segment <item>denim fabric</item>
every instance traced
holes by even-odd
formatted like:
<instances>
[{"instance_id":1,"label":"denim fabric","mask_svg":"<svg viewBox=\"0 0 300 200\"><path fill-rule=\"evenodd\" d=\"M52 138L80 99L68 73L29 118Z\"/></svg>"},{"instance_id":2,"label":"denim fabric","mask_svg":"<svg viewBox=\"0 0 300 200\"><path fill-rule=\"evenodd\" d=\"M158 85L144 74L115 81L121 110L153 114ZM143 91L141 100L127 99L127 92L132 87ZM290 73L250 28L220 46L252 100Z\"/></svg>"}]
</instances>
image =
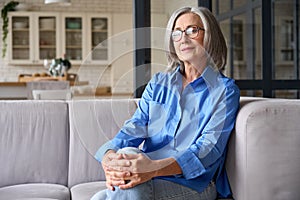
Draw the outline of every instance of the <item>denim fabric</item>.
<instances>
[{"instance_id":1,"label":"denim fabric","mask_svg":"<svg viewBox=\"0 0 300 200\"><path fill-rule=\"evenodd\" d=\"M187 187L168 181L160 179L155 179L139 185L133 188L125 190L120 190L117 186L115 191L105 190L99 192L94 195L91 200L215 200L217 197L216 187L214 182L211 182L207 188L202 192L200 193Z\"/></svg>"}]
</instances>

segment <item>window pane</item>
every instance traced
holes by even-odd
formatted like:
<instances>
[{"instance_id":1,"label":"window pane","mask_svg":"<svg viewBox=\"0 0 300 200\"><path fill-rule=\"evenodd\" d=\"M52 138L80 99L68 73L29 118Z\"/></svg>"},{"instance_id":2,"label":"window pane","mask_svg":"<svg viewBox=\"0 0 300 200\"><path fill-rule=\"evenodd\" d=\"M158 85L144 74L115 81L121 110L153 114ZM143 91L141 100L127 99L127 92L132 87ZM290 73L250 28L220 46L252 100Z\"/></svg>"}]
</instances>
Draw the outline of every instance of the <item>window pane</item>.
<instances>
[{"instance_id":1,"label":"window pane","mask_svg":"<svg viewBox=\"0 0 300 200\"><path fill-rule=\"evenodd\" d=\"M218 0L212 0L212 11L216 16L218 14L217 11L218 10L217 1L220 1Z\"/></svg>"},{"instance_id":2,"label":"window pane","mask_svg":"<svg viewBox=\"0 0 300 200\"><path fill-rule=\"evenodd\" d=\"M254 10L255 21L254 22L254 29L253 33L255 34L254 36L254 40L255 48L253 49L255 57L254 59L255 61L255 79L262 79L262 47L261 42L262 44L261 35L261 20L262 22L261 15L261 8L258 8Z\"/></svg>"},{"instance_id":3,"label":"window pane","mask_svg":"<svg viewBox=\"0 0 300 200\"><path fill-rule=\"evenodd\" d=\"M231 41L232 48L234 69L233 76L236 79L249 79L252 75L252 69L251 71L252 66L247 67L247 59L248 59L245 55L247 48L245 42L246 44L246 39L248 34L246 30L246 24L245 14L233 17L232 26L232 33L231 37L232 43Z\"/></svg>"},{"instance_id":4,"label":"window pane","mask_svg":"<svg viewBox=\"0 0 300 200\"><path fill-rule=\"evenodd\" d=\"M274 44L275 50L274 52L275 64L274 68L275 72L275 79L295 79L296 77L293 60L294 60L294 41L293 30L294 32L293 25L293 0L282 0L274 2L274 26L275 30L274 35Z\"/></svg>"},{"instance_id":5,"label":"window pane","mask_svg":"<svg viewBox=\"0 0 300 200\"><path fill-rule=\"evenodd\" d=\"M275 92L275 97L277 98L281 98L296 99L297 97L297 90L277 90L273 91ZM299 91L300 93L300 90Z\"/></svg>"},{"instance_id":6,"label":"window pane","mask_svg":"<svg viewBox=\"0 0 300 200\"><path fill-rule=\"evenodd\" d=\"M230 42L231 44L230 35L230 21L228 20L223 20L225 21L221 21L220 24L221 29L225 38L228 50L227 53L227 63L226 65L223 73L228 76L231 76L231 72L230 57L230 45L231 47Z\"/></svg>"},{"instance_id":7,"label":"window pane","mask_svg":"<svg viewBox=\"0 0 300 200\"><path fill-rule=\"evenodd\" d=\"M230 4L231 0L218 0L219 8L219 14L221 14L227 12L231 10L231 5L230 7L231 3Z\"/></svg>"},{"instance_id":8,"label":"window pane","mask_svg":"<svg viewBox=\"0 0 300 200\"><path fill-rule=\"evenodd\" d=\"M257 97L262 97L263 93L263 91L261 90L241 90L240 93L241 96Z\"/></svg>"},{"instance_id":9,"label":"window pane","mask_svg":"<svg viewBox=\"0 0 300 200\"><path fill-rule=\"evenodd\" d=\"M227 44L228 48L228 54L227 65L224 73L229 76L235 79L254 80L262 79L261 56L261 8L253 9L248 10L241 15L234 16L230 22L230 19L221 21L220 24L223 33L226 39Z\"/></svg>"},{"instance_id":10,"label":"window pane","mask_svg":"<svg viewBox=\"0 0 300 200\"><path fill-rule=\"evenodd\" d=\"M248 0L234 0L233 3L234 8L236 8L244 5L247 1Z\"/></svg>"}]
</instances>

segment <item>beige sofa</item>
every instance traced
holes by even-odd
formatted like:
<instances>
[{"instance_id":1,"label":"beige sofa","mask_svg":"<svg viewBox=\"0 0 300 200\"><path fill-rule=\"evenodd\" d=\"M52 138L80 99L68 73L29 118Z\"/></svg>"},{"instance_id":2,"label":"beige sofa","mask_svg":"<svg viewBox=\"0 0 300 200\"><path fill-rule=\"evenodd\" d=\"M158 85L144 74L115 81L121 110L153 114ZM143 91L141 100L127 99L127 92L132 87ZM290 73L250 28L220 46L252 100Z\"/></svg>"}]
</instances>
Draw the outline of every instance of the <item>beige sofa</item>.
<instances>
[{"instance_id":1,"label":"beige sofa","mask_svg":"<svg viewBox=\"0 0 300 200\"><path fill-rule=\"evenodd\" d=\"M93 157L98 147L114 136L126 119L130 118L137 106L137 99L104 99L102 100L55 101L0 101L0 200L25 199L54 199L65 200L70 199L81 200L88 199L96 192L105 188L104 175L100 165ZM292 100L274 99L241 97L241 108L238 115L235 129L230 140L226 166L233 193L234 199L239 200L261 199L265 200L272 199L299 199L300 193L299 187L300 183L300 122L298 118L300 114L300 100Z\"/></svg>"}]
</instances>

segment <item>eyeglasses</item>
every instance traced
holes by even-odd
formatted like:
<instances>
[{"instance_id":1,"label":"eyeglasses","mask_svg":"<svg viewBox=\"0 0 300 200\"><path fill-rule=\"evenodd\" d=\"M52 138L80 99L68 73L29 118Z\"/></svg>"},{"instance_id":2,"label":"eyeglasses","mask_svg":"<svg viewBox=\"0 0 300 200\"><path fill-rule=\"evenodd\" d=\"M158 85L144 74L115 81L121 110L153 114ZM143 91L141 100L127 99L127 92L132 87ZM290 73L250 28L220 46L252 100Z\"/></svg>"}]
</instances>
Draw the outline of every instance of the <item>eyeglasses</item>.
<instances>
[{"instance_id":1,"label":"eyeglasses","mask_svg":"<svg viewBox=\"0 0 300 200\"><path fill-rule=\"evenodd\" d=\"M190 27L189 27L185 30L174 30L171 35L172 39L174 42L178 42L182 37L184 31L185 33L188 37L192 39L198 36L198 34L200 30L204 31L206 30L202 28L197 26L192 26Z\"/></svg>"}]
</instances>

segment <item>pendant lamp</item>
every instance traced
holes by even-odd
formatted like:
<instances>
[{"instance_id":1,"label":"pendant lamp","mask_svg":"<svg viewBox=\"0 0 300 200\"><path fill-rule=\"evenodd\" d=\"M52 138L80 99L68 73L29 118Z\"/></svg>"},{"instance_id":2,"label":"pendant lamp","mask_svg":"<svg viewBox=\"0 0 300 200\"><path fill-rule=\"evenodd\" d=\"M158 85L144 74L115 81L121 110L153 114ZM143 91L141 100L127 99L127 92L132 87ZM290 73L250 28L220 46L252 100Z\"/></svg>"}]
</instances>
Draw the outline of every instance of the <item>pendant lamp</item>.
<instances>
[{"instance_id":1,"label":"pendant lamp","mask_svg":"<svg viewBox=\"0 0 300 200\"><path fill-rule=\"evenodd\" d=\"M65 5L68 6L66 5L71 5L71 0L45 0L45 4L52 4Z\"/></svg>"}]
</instances>

